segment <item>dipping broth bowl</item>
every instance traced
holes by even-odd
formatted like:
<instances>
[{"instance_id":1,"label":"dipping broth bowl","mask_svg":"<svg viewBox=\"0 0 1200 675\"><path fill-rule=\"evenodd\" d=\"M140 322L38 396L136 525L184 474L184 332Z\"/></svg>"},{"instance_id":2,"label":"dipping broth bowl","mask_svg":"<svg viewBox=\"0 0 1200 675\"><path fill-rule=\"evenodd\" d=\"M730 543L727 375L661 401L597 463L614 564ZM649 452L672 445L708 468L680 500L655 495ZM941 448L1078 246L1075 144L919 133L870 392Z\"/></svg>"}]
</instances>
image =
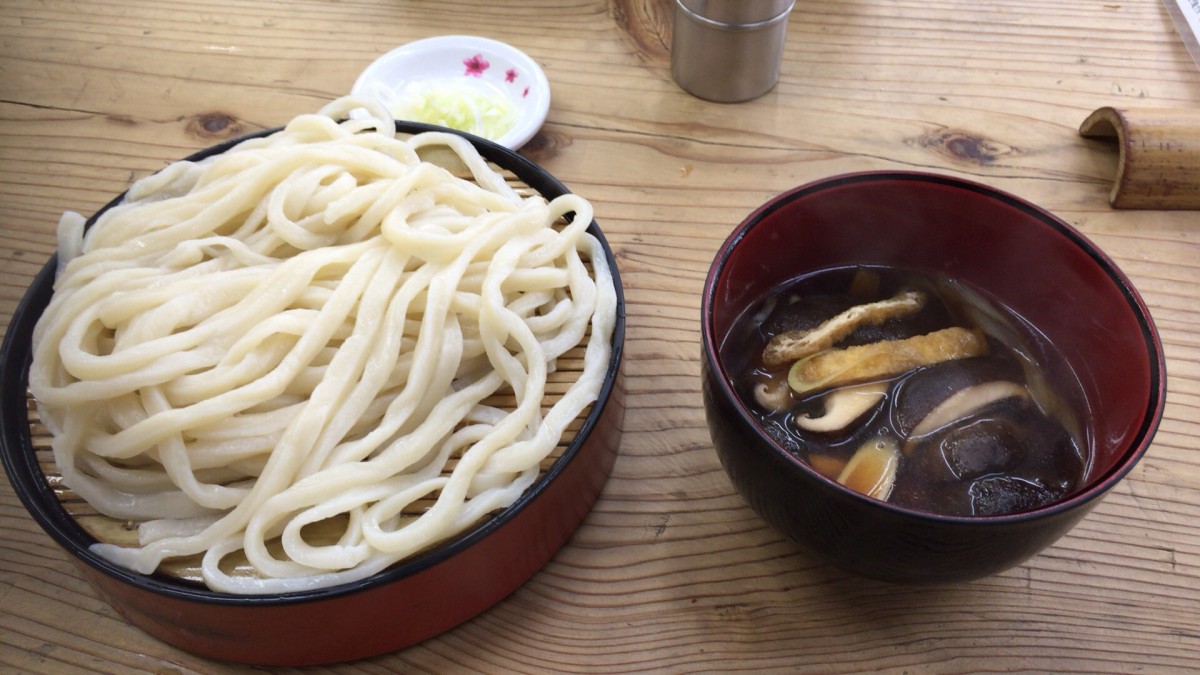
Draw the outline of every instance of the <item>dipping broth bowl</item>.
<instances>
[{"instance_id":1,"label":"dipping broth bowl","mask_svg":"<svg viewBox=\"0 0 1200 675\"><path fill-rule=\"evenodd\" d=\"M830 177L781 194L755 211L734 230L717 253L706 280L702 300L703 400L714 447L737 492L774 528L844 571L896 583L937 583L977 579L1018 565L1060 538L1083 518L1135 465L1148 449L1162 416L1167 381L1161 342L1146 306L1126 276L1102 251L1067 223L1033 204L983 185L950 177L918 172L869 172ZM857 265L893 267L952 278L1002 303L1044 335L1078 379L1086 407L1081 421L1093 446L1090 467L1077 489L1048 506L1006 516L949 516L899 506L858 493L822 475L772 440L739 392L719 352L735 321L747 308L784 283L817 270Z\"/></svg>"}]
</instances>

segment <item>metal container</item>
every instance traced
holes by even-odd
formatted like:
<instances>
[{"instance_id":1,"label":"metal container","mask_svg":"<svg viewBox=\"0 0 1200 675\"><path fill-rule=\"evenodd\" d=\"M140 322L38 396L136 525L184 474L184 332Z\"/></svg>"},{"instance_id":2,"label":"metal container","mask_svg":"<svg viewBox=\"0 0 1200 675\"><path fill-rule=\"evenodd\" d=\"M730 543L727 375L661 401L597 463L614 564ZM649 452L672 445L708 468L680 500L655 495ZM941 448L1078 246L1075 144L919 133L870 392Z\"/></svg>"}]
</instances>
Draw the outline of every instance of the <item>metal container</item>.
<instances>
[{"instance_id":1,"label":"metal container","mask_svg":"<svg viewBox=\"0 0 1200 675\"><path fill-rule=\"evenodd\" d=\"M778 82L788 18L795 0L675 0L672 48L672 77L683 89L700 98L717 102L738 102L753 99L769 91Z\"/></svg>"}]
</instances>

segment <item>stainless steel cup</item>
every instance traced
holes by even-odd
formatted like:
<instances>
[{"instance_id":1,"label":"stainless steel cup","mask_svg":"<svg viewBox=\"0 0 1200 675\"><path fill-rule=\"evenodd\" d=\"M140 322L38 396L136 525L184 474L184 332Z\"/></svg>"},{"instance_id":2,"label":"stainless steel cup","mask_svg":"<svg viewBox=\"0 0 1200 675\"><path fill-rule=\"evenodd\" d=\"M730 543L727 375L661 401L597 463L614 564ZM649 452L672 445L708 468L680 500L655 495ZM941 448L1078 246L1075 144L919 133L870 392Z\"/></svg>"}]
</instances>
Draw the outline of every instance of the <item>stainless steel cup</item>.
<instances>
[{"instance_id":1,"label":"stainless steel cup","mask_svg":"<svg viewBox=\"0 0 1200 675\"><path fill-rule=\"evenodd\" d=\"M769 91L778 82L788 17L796 0L675 0L672 46L672 77L683 89L700 98L718 102L738 102L753 99Z\"/></svg>"}]
</instances>

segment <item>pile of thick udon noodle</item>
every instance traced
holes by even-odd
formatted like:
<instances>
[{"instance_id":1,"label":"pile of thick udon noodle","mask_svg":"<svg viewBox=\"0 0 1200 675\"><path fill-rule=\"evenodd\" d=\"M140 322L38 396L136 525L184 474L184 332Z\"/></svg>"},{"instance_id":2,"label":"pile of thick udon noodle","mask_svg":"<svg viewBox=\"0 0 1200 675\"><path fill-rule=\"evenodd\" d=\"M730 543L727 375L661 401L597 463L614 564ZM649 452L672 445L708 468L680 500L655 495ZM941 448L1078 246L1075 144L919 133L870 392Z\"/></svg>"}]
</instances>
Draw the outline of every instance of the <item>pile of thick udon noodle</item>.
<instances>
[{"instance_id":1,"label":"pile of thick udon noodle","mask_svg":"<svg viewBox=\"0 0 1200 675\"><path fill-rule=\"evenodd\" d=\"M150 574L165 560L201 554L204 583L216 591L253 594L307 590L362 579L460 532L514 501L531 485L570 423L598 397L610 358L616 296L603 248L588 232L592 208L579 196L521 196L461 137L443 133L397 135L386 111L341 99L317 114L298 116L281 131L200 162L178 162L134 184L125 199L82 234L81 217L65 217L60 228L60 267L52 300L37 326L30 387L53 438L53 454L65 483L103 515L139 523L138 547L96 544L94 552L132 570ZM554 404L544 409L548 377L560 356L586 342L581 370ZM417 154L451 151L471 172L467 180ZM241 551L255 574L221 562ZM335 532L314 539L305 527L318 523ZM498 393L512 405L488 406L484 400Z\"/></svg>"}]
</instances>

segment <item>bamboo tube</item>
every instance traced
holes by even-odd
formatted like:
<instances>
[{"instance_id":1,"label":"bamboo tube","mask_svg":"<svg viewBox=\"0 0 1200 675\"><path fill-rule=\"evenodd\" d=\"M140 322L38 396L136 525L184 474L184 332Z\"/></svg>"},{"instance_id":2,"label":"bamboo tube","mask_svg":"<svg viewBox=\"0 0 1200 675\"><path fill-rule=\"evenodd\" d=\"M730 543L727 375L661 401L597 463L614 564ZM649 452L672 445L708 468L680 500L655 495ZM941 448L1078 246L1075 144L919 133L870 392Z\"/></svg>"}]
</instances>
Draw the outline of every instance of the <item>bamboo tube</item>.
<instances>
[{"instance_id":1,"label":"bamboo tube","mask_svg":"<svg viewBox=\"0 0 1200 675\"><path fill-rule=\"evenodd\" d=\"M1177 210L1200 209L1200 111L1189 109L1124 109L1102 107L1090 114L1081 125L1080 134L1086 138L1116 139L1119 151L1117 174L1109 199L1112 208Z\"/></svg>"}]
</instances>

